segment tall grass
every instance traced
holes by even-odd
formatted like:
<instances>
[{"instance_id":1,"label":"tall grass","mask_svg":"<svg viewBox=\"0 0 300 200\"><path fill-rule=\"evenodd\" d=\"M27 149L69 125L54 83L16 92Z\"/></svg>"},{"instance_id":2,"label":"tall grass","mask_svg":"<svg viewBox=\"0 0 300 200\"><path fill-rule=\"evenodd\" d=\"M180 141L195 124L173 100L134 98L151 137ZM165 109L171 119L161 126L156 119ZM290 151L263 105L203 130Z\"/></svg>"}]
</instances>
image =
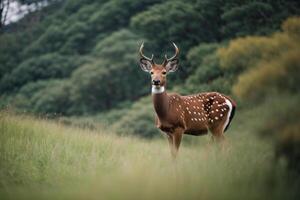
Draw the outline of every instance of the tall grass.
<instances>
[{"instance_id":1,"label":"tall grass","mask_svg":"<svg viewBox=\"0 0 300 200\"><path fill-rule=\"evenodd\" d=\"M272 199L295 198L297 194L297 189L287 184L283 176L285 172L282 167L274 167L272 143L257 137L250 131L246 132L239 132L239 127L235 128L235 132L228 133L228 142L226 150L222 151L218 145L208 143L209 137L193 137L193 142L183 143L178 159L174 162L171 158L166 140L157 139L149 141L130 137L121 137L108 132L99 130L95 131L67 127L59 123L43 119L37 119L26 116L18 116L4 112L0 112L0 199L243 199Z\"/></svg>"}]
</instances>

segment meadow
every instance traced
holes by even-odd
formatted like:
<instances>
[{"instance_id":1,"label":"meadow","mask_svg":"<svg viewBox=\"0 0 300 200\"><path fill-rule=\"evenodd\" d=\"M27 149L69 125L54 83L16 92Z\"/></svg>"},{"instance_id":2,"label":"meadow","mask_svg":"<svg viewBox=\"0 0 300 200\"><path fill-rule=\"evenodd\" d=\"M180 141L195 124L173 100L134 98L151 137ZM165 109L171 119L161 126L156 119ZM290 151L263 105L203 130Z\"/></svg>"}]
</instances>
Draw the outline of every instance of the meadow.
<instances>
[{"instance_id":1,"label":"meadow","mask_svg":"<svg viewBox=\"0 0 300 200\"><path fill-rule=\"evenodd\" d=\"M267 199L295 199L298 194L297 184L288 182L283 160L280 164L274 162L272 141L261 138L249 131L241 131L241 127L235 125L227 134L226 150L222 150L218 144L211 143L209 136L195 137L186 136L177 160L172 160L170 154L167 143L163 137L151 140L140 139L136 137L124 136L118 136L104 129L92 130L71 127L64 125L58 121L21 115L17 115L3 110L0 114L0 199ZM246 114L238 118L241 120L246 118Z\"/></svg>"},{"instance_id":2,"label":"meadow","mask_svg":"<svg viewBox=\"0 0 300 200\"><path fill-rule=\"evenodd\" d=\"M0 199L182 199L299 199L300 173L300 86L300 1L290 0L188 0L21 0L2 0L0 4ZM154 126L154 112L151 97L151 76L140 69L139 46L145 41L145 56L154 55L155 62L162 63L165 54L169 57L174 54L173 41L179 48L179 67L177 73L168 73L167 92L175 92L184 95L214 91L228 95L237 102L236 116L226 134L226 147L223 151L221 146L211 142L209 135L199 137L185 136L176 162L171 159L167 140ZM6 14L14 3L17 12L22 11L28 13L14 23L6 20Z\"/></svg>"}]
</instances>

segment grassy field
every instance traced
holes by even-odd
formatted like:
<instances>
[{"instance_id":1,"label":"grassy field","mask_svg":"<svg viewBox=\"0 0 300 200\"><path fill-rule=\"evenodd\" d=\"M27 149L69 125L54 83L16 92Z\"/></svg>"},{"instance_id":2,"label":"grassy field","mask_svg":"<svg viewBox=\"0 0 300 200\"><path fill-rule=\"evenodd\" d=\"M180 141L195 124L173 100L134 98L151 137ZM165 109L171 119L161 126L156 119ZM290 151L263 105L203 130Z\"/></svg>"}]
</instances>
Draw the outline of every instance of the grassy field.
<instances>
[{"instance_id":1,"label":"grassy field","mask_svg":"<svg viewBox=\"0 0 300 200\"><path fill-rule=\"evenodd\" d=\"M0 112L0 199L268 199L295 199L297 194L297 189L285 181L284 176L285 172L283 167L274 167L272 143L265 139L259 138L249 130L241 132L242 128L237 126L227 133L228 142L226 151L222 151L218 145L209 143L209 137L193 137L187 136L180 150L180 154L176 162L172 161L166 141L162 139L150 140L144 140L131 137L121 137L103 130L93 131L69 127L53 121Z\"/></svg>"}]
</instances>

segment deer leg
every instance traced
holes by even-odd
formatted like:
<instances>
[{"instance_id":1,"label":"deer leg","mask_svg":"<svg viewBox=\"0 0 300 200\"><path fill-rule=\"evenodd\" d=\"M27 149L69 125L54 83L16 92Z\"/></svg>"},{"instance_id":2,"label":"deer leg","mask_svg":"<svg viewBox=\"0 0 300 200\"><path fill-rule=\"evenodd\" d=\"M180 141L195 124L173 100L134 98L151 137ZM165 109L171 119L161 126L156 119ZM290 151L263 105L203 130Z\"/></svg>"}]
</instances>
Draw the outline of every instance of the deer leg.
<instances>
[{"instance_id":1,"label":"deer leg","mask_svg":"<svg viewBox=\"0 0 300 200\"><path fill-rule=\"evenodd\" d=\"M223 127L219 125L220 126L218 126L211 128L210 129L210 130L212 134L212 140L214 141L221 142L225 140L224 132L223 131Z\"/></svg>"},{"instance_id":2,"label":"deer leg","mask_svg":"<svg viewBox=\"0 0 300 200\"><path fill-rule=\"evenodd\" d=\"M213 140L221 144L221 149L224 150L225 150L227 145L226 144L225 135L224 137L223 127L221 126L217 126L219 127L216 127L212 129L211 128L212 135Z\"/></svg>"},{"instance_id":3,"label":"deer leg","mask_svg":"<svg viewBox=\"0 0 300 200\"><path fill-rule=\"evenodd\" d=\"M170 133L167 135L167 136L169 144L170 151L173 158L177 157L176 156L176 152L174 142L174 135Z\"/></svg>"},{"instance_id":4,"label":"deer leg","mask_svg":"<svg viewBox=\"0 0 300 200\"><path fill-rule=\"evenodd\" d=\"M181 143L183 133L182 135L182 131L178 130L175 132L174 139L175 150L176 148L177 152L179 148Z\"/></svg>"},{"instance_id":5,"label":"deer leg","mask_svg":"<svg viewBox=\"0 0 300 200\"><path fill-rule=\"evenodd\" d=\"M213 137L214 140L212 140L220 143L221 141L222 143L225 141L225 137L223 133L218 133L214 135L213 136Z\"/></svg>"},{"instance_id":6,"label":"deer leg","mask_svg":"<svg viewBox=\"0 0 300 200\"><path fill-rule=\"evenodd\" d=\"M172 136L173 141L173 145L172 149L173 149L172 153L172 157L175 158L177 157L178 151L181 143L183 132L183 130L181 129L175 129L175 131L171 134Z\"/></svg>"}]
</instances>

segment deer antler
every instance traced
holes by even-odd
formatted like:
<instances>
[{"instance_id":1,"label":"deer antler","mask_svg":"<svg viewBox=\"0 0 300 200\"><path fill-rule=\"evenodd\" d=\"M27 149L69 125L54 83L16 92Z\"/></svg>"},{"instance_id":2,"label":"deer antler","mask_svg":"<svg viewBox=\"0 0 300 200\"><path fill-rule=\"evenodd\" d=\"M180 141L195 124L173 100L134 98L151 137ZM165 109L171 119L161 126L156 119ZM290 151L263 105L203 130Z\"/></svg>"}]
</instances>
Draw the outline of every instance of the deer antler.
<instances>
[{"instance_id":1,"label":"deer antler","mask_svg":"<svg viewBox=\"0 0 300 200\"><path fill-rule=\"evenodd\" d=\"M145 59L151 62L152 63L153 63L153 59L154 55L152 54L151 58L146 57L143 53L144 43L145 42L143 42L140 47L139 52L140 56Z\"/></svg>"},{"instance_id":2,"label":"deer antler","mask_svg":"<svg viewBox=\"0 0 300 200\"><path fill-rule=\"evenodd\" d=\"M170 58L167 57L167 55L165 55L165 59L164 60L163 65L166 65L168 62L173 60L177 58L179 54L179 50L175 43L173 41L172 43L175 49L175 53L174 56L173 56Z\"/></svg>"}]
</instances>

